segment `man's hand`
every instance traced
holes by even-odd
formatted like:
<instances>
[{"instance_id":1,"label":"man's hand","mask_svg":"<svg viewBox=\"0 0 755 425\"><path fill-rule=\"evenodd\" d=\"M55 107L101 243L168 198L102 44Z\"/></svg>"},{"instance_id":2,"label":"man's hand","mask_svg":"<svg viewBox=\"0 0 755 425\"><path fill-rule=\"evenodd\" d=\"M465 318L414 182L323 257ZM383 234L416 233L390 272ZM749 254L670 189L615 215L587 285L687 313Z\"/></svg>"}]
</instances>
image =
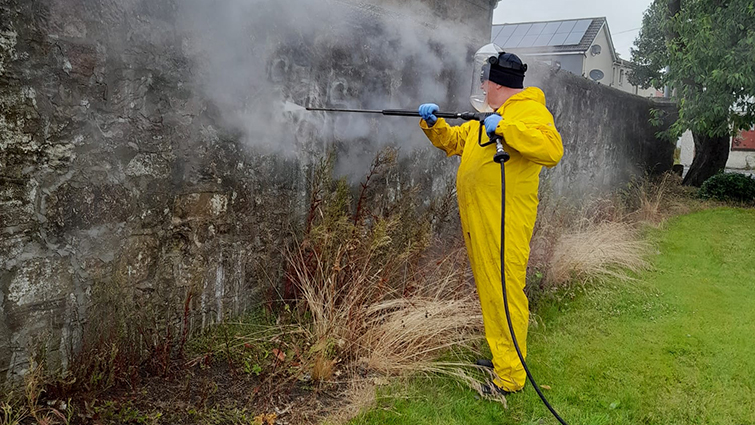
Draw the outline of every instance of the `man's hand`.
<instances>
[{"instance_id":1,"label":"man's hand","mask_svg":"<svg viewBox=\"0 0 755 425\"><path fill-rule=\"evenodd\" d=\"M495 131L498 125L502 118L499 114L492 114L484 120L484 126L489 138L491 138L495 135Z\"/></svg>"},{"instance_id":2,"label":"man's hand","mask_svg":"<svg viewBox=\"0 0 755 425\"><path fill-rule=\"evenodd\" d=\"M427 122L428 126L432 127L437 121L437 117L433 114L439 111L439 106L435 104L431 103L421 104L418 111L420 116Z\"/></svg>"}]
</instances>

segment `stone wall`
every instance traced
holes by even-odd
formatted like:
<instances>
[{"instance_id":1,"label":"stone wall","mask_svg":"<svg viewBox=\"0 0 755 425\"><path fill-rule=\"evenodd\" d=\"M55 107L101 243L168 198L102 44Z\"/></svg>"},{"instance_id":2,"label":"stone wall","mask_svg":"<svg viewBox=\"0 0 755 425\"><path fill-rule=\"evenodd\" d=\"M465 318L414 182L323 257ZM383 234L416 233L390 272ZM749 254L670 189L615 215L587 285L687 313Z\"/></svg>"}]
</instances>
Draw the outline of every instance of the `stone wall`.
<instances>
[{"instance_id":1,"label":"stone wall","mask_svg":"<svg viewBox=\"0 0 755 425\"><path fill-rule=\"evenodd\" d=\"M284 2L225 0L221 2L162 0L0 0L0 376L12 378L24 372L30 351L45 345L52 364L65 366L67 350L74 349L88 320L95 315L116 324L115 312L132 309L158 316L181 311L186 300L190 301L192 328L199 328L247 310L271 294L283 274L282 251L305 216L310 165L331 145L339 152L337 171L358 182L382 144L404 145L403 171L392 184L418 184L427 200L453 174L454 162L442 162L443 154L427 147L414 119L386 120L285 112L283 100L311 106L413 107L423 96L448 105L461 103L460 93L467 93L467 56L472 46L483 43L492 12L491 1L473 1L484 12L460 18L458 10L467 10L469 1L409 2L335 0ZM412 155L414 147L422 147L422 154Z\"/></svg>"},{"instance_id":2,"label":"stone wall","mask_svg":"<svg viewBox=\"0 0 755 425\"><path fill-rule=\"evenodd\" d=\"M660 139L655 135L666 128L677 112L674 104L630 94L563 71L555 72L549 67L533 63L525 84L540 86L545 93L548 108L553 113L556 125L563 139L565 153L560 165L543 173L555 194L579 202L590 196L599 196L622 187L633 178L659 174L671 170L673 163L674 143Z\"/></svg>"}]
</instances>

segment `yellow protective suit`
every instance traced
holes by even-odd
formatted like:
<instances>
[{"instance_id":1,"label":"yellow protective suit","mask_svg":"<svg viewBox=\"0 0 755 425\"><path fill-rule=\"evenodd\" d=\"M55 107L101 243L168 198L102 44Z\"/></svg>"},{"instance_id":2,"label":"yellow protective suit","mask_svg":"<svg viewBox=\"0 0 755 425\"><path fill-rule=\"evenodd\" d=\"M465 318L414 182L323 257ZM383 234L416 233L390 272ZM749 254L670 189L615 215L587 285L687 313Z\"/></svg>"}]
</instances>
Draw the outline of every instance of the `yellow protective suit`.
<instances>
[{"instance_id":1,"label":"yellow protective suit","mask_svg":"<svg viewBox=\"0 0 755 425\"><path fill-rule=\"evenodd\" d=\"M483 148L478 145L478 131L481 123L472 121L452 127L443 119L439 119L431 128L421 119L420 126L433 144L450 155L461 155L461 161L457 174L457 197L466 246L481 303L486 337L492 352L494 366L497 377L494 383L505 390L513 392L525 387L526 375L513 345L506 320L502 296L500 265L501 186L500 165L492 161L497 147L493 144ZM522 353L526 357L526 341L529 316L528 303L524 290L530 243L537 212L539 176L542 166L553 167L559 162L563 154L562 140L555 127L552 115L545 107L545 96L539 88L529 87L508 99L496 112L503 117L495 131L505 139L505 149L512 156L505 166L506 188L505 257L507 294L513 327ZM483 141L488 141L487 135L483 132Z\"/></svg>"}]
</instances>

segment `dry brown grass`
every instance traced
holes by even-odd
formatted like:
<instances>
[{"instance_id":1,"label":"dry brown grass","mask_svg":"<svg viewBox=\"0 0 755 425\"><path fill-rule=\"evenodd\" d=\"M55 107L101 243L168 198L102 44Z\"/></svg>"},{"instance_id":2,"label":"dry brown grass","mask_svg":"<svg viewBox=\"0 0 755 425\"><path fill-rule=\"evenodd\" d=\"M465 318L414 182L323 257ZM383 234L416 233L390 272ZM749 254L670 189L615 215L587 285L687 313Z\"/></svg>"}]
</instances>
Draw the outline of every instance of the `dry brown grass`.
<instances>
[{"instance_id":1,"label":"dry brown grass","mask_svg":"<svg viewBox=\"0 0 755 425\"><path fill-rule=\"evenodd\" d=\"M363 357L360 358L371 369L387 374L394 374L431 369L433 361L445 350L461 347L470 347L471 343L481 337L482 319L478 301L472 296L468 295L457 299L449 299L445 297L427 298L417 296L388 300L368 308L368 318L364 323L364 334L356 342Z\"/></svg>"},{"instance_id":2,"label":"dry brown grass","mask_svg":"<svg viewBox=\"0 0 755 425\"><path fill-rule=\"evenodd\" d=\"M630 272L637 272L645 270L649 267L646 257L650 247L648 243L639 239L637 230L630 224L618 222L607 222L596 224L592 224L565 234L560 238L555 248L548 272L548 279L552 285L562 285L571 281L581 281L598 280L611 277L626 280L630 278Z\"/></svg>"},{"instance_id":3,"label":"dry brown grass","mask_svg":"<svg viewBox=\"0 0 755 425\"><path fill-rule=\"evenodd\" d=\"M376 399L376 390L379 383L374 379L358 379L356 378L351 380L346 388L340 395L342 401L341 406L330 413L322 423L332 425L342 425L347 423L353 418L375 405Z\"/></svg>"},{"instance_id":4,"label":"dry brown grass","mask_svg":"<svg viewBox=\"0 0 755 425\"><path fill-rule=\"evenodd\" d=\"M681 186L682 179L678 175L667 173L655 178L647 178L631 183L625 197L628 213L627 222L645 223L656 226L661 225L664 221L673 216L689 212L698 203L694 201L693 193L688 188Z\"/></svg>"},{"instance_id":5,"label":"dry brown grass","mask_svg":"<svg viewBox=\"0 0 755 425\"><path fill-rule=\"evenodd\" d=\"M572 282L598 281L608 278L629 279L631 274L649 268L647 257L650 245L642 239L641 229L645 226L660 226L671 217L705 207L687 189L681 186L681 178L672 174L665 174L659 177L643 179L630 183L624 191L588 201L579 209L546 195L542 198L531 246L530 271L530 293L561 287Z\"/></svg>"},{"instance_id":6,"label":"dry brown grass","mask_svg":"<svg viewBox=\"0 0 755 425\"><path fill-rule=\"evenodd\" d=\"M454 350L475 350L483 336L482 316L472 281L465 250L458 247L450 252L440 253L429 250L433 222L440 211L417 212L416 190L409 188L388 198L369 185L385 180L392 165L390 155L381 155L376 160L360 190L358 202L353 202L344 183L321 176L317 178L307 232L302 241L288 251L289 268L287 281L294 285L298 296L295 302L299 329L305 329L308 349L302 355L302 375L309 375L315 382L326 384L339 377L341 382L348 381L347 402L328 420L339 423L352 416L374 400L375 378L419 373L452 375L476 388L480 387L480 381L471 375L477 369L469 364L437 363L440 356Z\"/></svg>"},{"instance_id":7,"label":"dry brown grass","mask_svg":"<svg viewBox=\"0 0 755 425\"><path fill-rule=\"evenodd\" d=\"M363 268L341 287L334 284L343 280L330 276L306 273L303 269L304 256L299 252L293 265L306 310L311 316L311 322L303 324L310 330L309 337L311 345L311 372L313 379L330 377L335 360L348 360L370 371L386 375L393 375L419 371L433 371L433 361L442 353L450 349L469 348L482 337L482 320L479 303L466 278L466 264L455 263L460 257L456 252L442 261L428 264L435 270L405 275L410 282L381 282L380 273L365 273L369 268ZM411 293L405 293L397 288L411 287ZM317 266L320 271L327 267L318 261ZM345 269L337 269L335 273L343 273Z\"/></svg>"},{"instance_id":8,"label":"dry brown grass","mask_svg":"<svg viewBox=\"0 0 755 425\"><path fill-rule=\"evenodd\" d=\"M49 400L45 403L40 403L46 392L49 378L44 359L36 359L32 357L29 361L29 368L23 379L22 393L7 391L0 396L0 425L19 425L29 423L33 423L45 425L66 425L74 423L74 409L70 400Z\"/></svg>"}]
</instances>

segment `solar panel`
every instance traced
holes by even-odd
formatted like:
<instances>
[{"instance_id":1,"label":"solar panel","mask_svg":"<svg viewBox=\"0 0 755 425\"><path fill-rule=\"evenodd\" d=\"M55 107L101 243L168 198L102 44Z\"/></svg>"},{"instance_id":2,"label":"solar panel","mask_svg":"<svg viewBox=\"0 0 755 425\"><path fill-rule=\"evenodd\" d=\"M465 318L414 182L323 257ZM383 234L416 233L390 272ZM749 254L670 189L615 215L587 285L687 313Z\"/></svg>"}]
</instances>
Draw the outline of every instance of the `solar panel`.
<instances>
[{"instance_id":1,"label":"solar panel","mask_svg":"<svg viewBox=\"0 0 755 425\"><path fill-rule=\"evenodd\" d=\"M560 34L554 34L553 36L547 45L550 46L554 46L563 45L563 43L567 37L569 35L566 33L562 33Z\"/></svg>"},{"instance_id":2,"label":"solar panel","mask_svg":"<svg viewBox=\"0 0 755 425\"><path fill-rule=\"evenodd\" d=\"M584 35L584 32L588 29L592 22L592 19L588 19L584 20L578 20L575 26L572 30L572 32L582 32Z\"/></svg>"},{"instance_id":3,"label":"solar panel","mask_svg":"<svg viewBox=\"0 0 755 425\"><path fill-rule=\"evenodd\" d=\"M575 45L580 43L583 37L584 33L584 31L580 32L572 32L568 34L568 35L563 43L565 45Z\"/></svg>"},{"instance_id":4,"label":"solar panel","mask_svg":"<svg viewBox=\"0 0 755 425\"><path fill-rule=\"evenodd\" d=\"M586 32L593 20L589 19L587 20L580 20L576 22L574 27L569 34L563 44L566 45L575 45L580 43Z\"/></svg>"},{"instance_id":5,"label":"solar panel","mask_svg":"<svg viewBox=\"0 0 755 425\"><path fill-rule=\"evenodd\" d=\"M506 24L493 26L493 42L504 48L525 48L539 46L548 46L575 45L580 44L582 39L593 21L592 19L583 19L581 20L575 20L551 22L545 22L530 24Z\"/></svg>"},{"instance_id":6,"label":"solar panel","mask_svg":"<svg viewBox=\"0 0 755 425\"><path fill-rule=\"evenodd\" d=\"M513 34L513 35L522 36L526 35L532 25L533 24L520 24L522 25L518 25Z\"/></svg>"},{"instance_id":7,"label":"solar panel","mask_svg":"<svg viewBox=\"0 0 755 425\"><path fill-rule=\"evenodd\" d=\"M500 47L505 48L512 48L517 47L518 44L522 41L523 37L521 36L513 35Z\"/></svg>"},{"instance_id":8,"label":"solar panel","mask_svg":"<svg viewBox=\"0 0 755 425\"><path fill-rule=\"evenodd\" d=\"M548 46L549 40L552 38L553 34L548 33L550 34L542 34L538 37L533 45L534 46Z\"/></svg>"},{"instance_id":9,"label":"solar panel","mask_svg":"<svg viewBox=\"0 0 755 425\"><path fill-rule=\"evenodd\" d=\"M499 46L502 46L506 41L509 37L510 36L498 36L492 40L492 42Z\"/></svg>"},{"instance_id":10,"label":"solar panel","mask_svg":"<svg viewBox=\"0 0 755 425\"><path fill-rule=\"evenodd\" d=\"M544 29L543 28L542 34L555 34L561 24L560 22L552 22L548 23Z\"/></svg>"},{"instance_id":11,"label":"solar panel","mask_svg":"<svg viewBox=\"0 0 755 425\"><path fill-rule=\"evenodd\" d=\"M527 33L528 36L533 35L540 35L545 27L546 27L546 23L535 23L537 24L532 24L532 26Z\"/></svg>"},{"instance_id":12,"label":"solar panel","mask_svg":"<svg viewBox=\"0 0 755 425\"><path fill-rule=\"evenodd\" d=\"M564 21L566 22L562 22L560 26L556 32L558 34L565 33L567 34L572 31L577 21Z\"/></svg>"},{"instance_id":13,"label":"solar panel","mask_svg":"<svg viewBox=\"0 0 755 425\"><path fill-rule=\"evenodd\" d=\"M503 25L493 29L493 35L492 42L500 46L503 45L513 32L516 26L508 25Z\"/></svg>"},{"instance_id":14,"label":"solar panel","mask_svg":"<svg viewBox=\"0 0 755 425\"><path fill-rule=\"evenodd\" d=\"M521 48L532 47L538 37L538 35L529 35L524 37L523 37L522 41L519 43L517 47Z\"/></svg>"},{"instance_id":15,"label":"solar panel","mask_svg":"<svg viewBox=\"0 0 755 425\"><path fill-rule=\"evenodd\" d=\"M516 25L503 25L498 35L499 37L504 36L504 37L508 37L513 34L514 31L516 27Z\"/></svg>"}]
</instances>

